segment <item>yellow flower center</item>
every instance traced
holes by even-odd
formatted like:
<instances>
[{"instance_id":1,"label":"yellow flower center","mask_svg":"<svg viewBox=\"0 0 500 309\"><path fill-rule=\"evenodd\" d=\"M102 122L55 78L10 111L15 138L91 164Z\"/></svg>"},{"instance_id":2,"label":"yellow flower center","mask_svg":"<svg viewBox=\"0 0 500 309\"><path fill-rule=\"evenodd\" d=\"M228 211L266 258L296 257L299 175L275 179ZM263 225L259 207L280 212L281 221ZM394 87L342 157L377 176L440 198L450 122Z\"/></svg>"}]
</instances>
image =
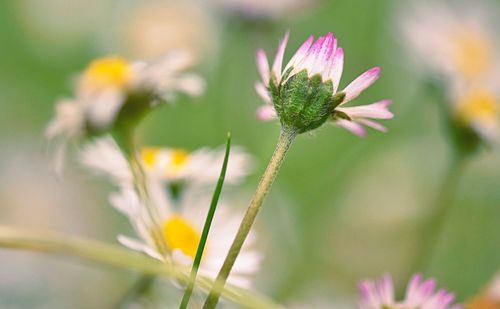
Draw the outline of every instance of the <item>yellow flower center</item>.
<instances>
[{"instance_id":1,"label":"yellow flower center","mask_svg":"<svg viewBox=\"0 0 500 309\"><path fill-rule=\"evenodd\" d=\"M159 154L161 150L160 148L150 147L146 147L141 150L141 157L142 161L147 169L153 169L155 166L157 161L158 155Z\"/></svg>"},{"instance_id":2,"label":"yellow flower center","mask_svg":"<svg viewBox=\"0 0 500 309\"><path fill-rule=\"evenodd\" d=\"M460 120L467 124L474 122L495 122L497 117L498 110L497 109L495 96L490 92L486 90L474 90L469 93L462 98L458 103L457 115Z\"/></svg>"},{"instance_id":3,"label":"yellow flower center","mask_svg":"<svg viewBox=\"0 0 500 309\"><path fill-rule=\"evenodd\" d=\"M454 58L459 70L467 77L475 77L487 71L491 63L491 46L489 41L484 36L469 30L464 30L454 35Z\"/></svg>"},{"instance_id":4,"label":"yellow flower center","mask_svg":"<svg viewBox=\"0 0 500 309\"><path fill-rule=\"evenodd\" d=\"M132 72L130 64L127 60L117 57L109 57L107 58L103 58L97 59L90 63L83 75L83 82L85 86L89 86L93 89L97 88L98 89L110 87L123 88L129 84L132 77Z\"/></svg>"},{"instance_id":5,"label":"yellow flower center","mask_svg":"<svg viewBox=\"0 0 500 309\"><path fill-rule=\"evenodd\" d=\"M183 218L179 216L173 216L164 222L163 227L163 236L166 243L169 248L173 250L177 249L182 251L184 254L193 258L195 257L198 245L199 244L201 235L190 223Z\"/></svg>"},{"instance_id":6,"label":"yellow flower center","mask_svg":"<svg viewBox=\"0 0 500 309\"><path fill-rule=\"evenodd\" d=\"M189 158L189 153L186 151L182 149L173 149L171 155L171 164L174 169L178 169L183 167L187 162Z\"/></svg>"}]
</instances>

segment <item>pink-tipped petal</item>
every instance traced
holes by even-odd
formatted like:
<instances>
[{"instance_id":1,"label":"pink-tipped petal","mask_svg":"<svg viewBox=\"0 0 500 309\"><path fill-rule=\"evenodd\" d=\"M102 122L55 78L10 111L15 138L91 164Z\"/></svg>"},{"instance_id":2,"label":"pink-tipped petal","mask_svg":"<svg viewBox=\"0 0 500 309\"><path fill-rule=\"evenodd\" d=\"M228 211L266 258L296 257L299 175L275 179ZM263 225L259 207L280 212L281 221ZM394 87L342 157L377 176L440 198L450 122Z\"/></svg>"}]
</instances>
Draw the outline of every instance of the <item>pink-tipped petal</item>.
<instances>
[{"instance_id":1,"label":"pink-tipped petal","mask_svg":"<svg viewBox=\"0 0 500 309\"><path fill-rule=\"evenodd\" d=\"M256 53L256 60L259 73L261 77L263 83L267 86L269 83L270 77L270 73L269 64L266 56L264 51L262 49L258 49Z\"/></svg>"},{"instance_id":2,"label":"pink-tipped petal","mask_svg":"<svg viewBox=\"0 0 500 309\"><path fill-rule=\"evenodd\" d=\"M319 37L314 43L310 49L305 57L305 58L304 62L302 66L306 69L308 70L309 75L313 74L314 65L316 61L316 60L319 56L321 48L325 39L325 37Z\"/></svg>"},{"instance_id":3,"label":"pink-tipped petal","mask_svg":"<svg viewBox=\"0 0 500 309\"><path fill-rule=\"evenodd\" d=\"M277 77L279 83L281 76L281 72L283 59L286 46L288 41L289 34L288 30L283 39L279 44L279 45L274 61L272 69L272 71L276 76Z\"/></svg>"},{"instance_id":4,"label":"pink-tipped petal","mask_svg":"<svg viewBox=\"0 0 500 309\"><path fill-rule=\"evenodd\" d=\"M335 122L340 126L346 129L356 135L360 137L364 137L366 135L366 131L363 127L363 126L353 121L351 121L344 119L336 119Z\"/></svg>"},{"instance_id":5,"label":"pink-tipped petal","mask_svg":"<svg viewBox=\"0 0 500 309\"><path fill-rule=\"evenodd\" d=\"M333 83L334 92L337 92L341 78L343 70L344 60L344 52L342 48L338 48L337 50L336 48L335 54L332 61L332 66L329 73L329 79L331 79Z\"/></svg>"},{"instance_id":6,"label":"pink-tipped petal","mask_svg":"<svg viewBox=\"0 0 500 309\"><path fill-rule=\"evenodd\" d=\"M422 275L418 273L411 278L406 290L406 304L409 306L417 306L419 301L419 291L420 283L422 279Z\"/></svg>"},{"instance_id":7,"label":"pink-tipped petal","mask_svg":"<svg viewBox=\"0 0 500 309\"><path fill-rule=\"evenodd\" d=\"M359 289L361 293L361 297L360 302L363 307L369 308L373 308L381 305L380 302L377 292L375 284L371 281L366 280L366 281L361 282L359 285Z\"/></svg>"},{"instance_id":8,"label":"pink-tipped petal","mask_svg":"<svg viewBox=\"0 0 500 309\"><path fill-rule=\"evenodd\" d=\"M258 94L263 100L266 104L272 104L272 100L270 95L266 87L263 83L259 82L256 82L255 85L255 89Z\"/></svg>"},{"instance_id":9,"label":"pink-tipped petal","mask_svg":"<svg viewBox=\"0 0 500 309\"><path fill-rule=\"evenodd\" d=\"M312 35L308 37L308 38L299 48L292 57L285 68L284 71L285 73L290 67L294 67L298 65L302 62L308 51L314 39Z\"/></svg>"},{"instance_id":10,"label":"pink-tipped petal","mask_svg":"<svg viewBox=\"0 0 500 309\"><path fill-rule=\"evenodd\" d=\"M256 115L258 120L263 121L268 121L273 120L277 118L277 114L273 106L271 105L261 105L257 110Z\"/></svg>"},{"instance_id":11,"label":"pink-tipped petal","mask_svg":"<svg viewBox=\"0 0 500 309\"><path fill-rule=\"evenodd\" d=\"M344 90L346 94L346 98L342 104L352 100L358 96L367 88L373 84L380 76L380 71L381 71L379 67L374 67L361 75L348 85Z\"/></svg>"},{"instance_id":12,"label":"pink-tipped petal","mask_svg":"<svg viewBox=\"0 0 500 309\"><path fill-rule=\"evenodd\" d=\"M337 110L345 113L352 118L363 118L384 119L389 119L393 118L393 113L388 110L388 106L392 103L391 100L383 100L378 102L367 105L358 106L350 107L338 107Z\"/></svg>"},{"instance_id":13,"label":"pink-tipped petal","mask_svg":"<svg viewBox=\"0 0 500 309\"><path fill-rule=\"evenodd\" d=\"M384 305L392 305L394 302L394 288L392 280L389 274L384 274L384 275L380 280L378 284L378 290L381 300Z\"/></svg>"}]
</instances>

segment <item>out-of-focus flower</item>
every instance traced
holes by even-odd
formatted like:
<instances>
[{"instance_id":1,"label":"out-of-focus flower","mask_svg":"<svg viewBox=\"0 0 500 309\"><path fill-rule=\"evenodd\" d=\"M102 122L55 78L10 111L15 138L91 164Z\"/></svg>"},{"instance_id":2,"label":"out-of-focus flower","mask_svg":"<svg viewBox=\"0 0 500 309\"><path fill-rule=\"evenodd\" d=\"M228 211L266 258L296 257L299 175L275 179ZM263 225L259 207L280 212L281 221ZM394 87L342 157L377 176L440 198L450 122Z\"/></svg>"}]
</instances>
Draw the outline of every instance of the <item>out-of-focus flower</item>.
<instances>
[{"instance_id":1,"label":"out-of-focus flower","mask_svg":"<svg viewBox=\"0 0 500 309\"><path fill-rule=\"evenodd\" d=\"M458 305L453 305L454 295L443 289L436 290L436 279L422 280L422 276L419 274L414 275L410 281L407 287L405 299L399 302L395 300L393 283L390 275L386 274L380 279L376 281L365 281L361 282L359 287L360 291L359 308L362 309L423 309L435 309L462 308Z\"/></svg>"},{"instance_id":2,"label":"out-of-focus flower","mask_svg":"<svg viewBox=\"0 0 500 309\"><path fill-rule=\"evenodd\" d=\"M274 19L279 18L291 13L302 11L307 8L314 5L315 0L276 0L272 1L260 0L211 0L217 5L226 10L243 16L252 19L265 18Z\"/></svg>"},{"instance_id":3,"label":"out-of-focus flower","mask_svg":"<svg viewBox=\"0 0 500 309\"><path fill-rule=\"evenodd\" d=\"M498 11L499 7L491 2L479 1L469 4L455 1L450 4L425 2L421 1L411 9L406 9L409 13L401 15L401 28L410 52L418 61L418 68L422 68L433 81L437 77L440 81L438 90L445 86L444 95L450 103L444 110L449 118L451 137L457 149L464 153L473 153L482 142L491 143L497 140L499 133L498 93L494 90L500 86L498 52L498 44L495 39L494 30L498 27L490 23L494 11Z\"/></svg>"},{"instance_id":4,"label":"out-of-focus flower","mask_svg":"<svg viewBox=\"0 0 500 309\"><path fill-rule=\"evenodd\" d=\"M339 85L343 69L344 57L344 52L342 48L338 47L336 38L330 33L323 37L319 37L313 45L314 37L310 36L295 53L282 71L282 65L284 53L288 38L288 32L279 45L272 68L270 70L267 58L263 50L259 49L257 53L257 64L262 80L256 83L256 90L266 103L257 110L257 117L262 120L269 120L279 118L282 125L299 133L310 131L320 126L329 119L339 125L360 136L366 134L363 125L372 127L378 130L385 131L384 127L370 119L390 119L394 115L387 109L392 101L386 100L368 105L347 108L345 104L356 98L379 78L381 68L375 67L365 72L343 89L339 91Z\"/></svg>"},{"instance_id":5,"label":"out-of-focus flower","mask_svg":"<svg viewBox=\"0 0 500 309\"><path fill-rule=\"evenodd\" d=\"M500 113L499 109L500 99L496 91L492 90L484 84L479 86L469 86L455 87L451 94L453 105L453 112L454 116L460 125L471 129L483 140L491 143L497 140L500 135L499 130Z\"/></svg>"},{"instance_id":6,"label":"out-of-focus flower","mask_svg":"<svg viewBox=\"0 0 500 309\"><path fill-rule=\"evenodd\" d=\"M494 32L496 28L488 24L488 15L498 8L485 2L478 1L468 4L462 2L454 1L452 5L427 1L420 1L410 8L404 8L407 13L401 14L400 23L405 41L408 45L408 49L419 61L419 67L448 79L463 78L467 79L481 77L495 69L495 49Z\"/></svg>"},{"instance_id":7,"label":"out-of-focus flower","mask_svg":"<svg viewBox=\"0 0 500 309\"><path fill-rule=\"evenodd\" d=\"M147 59L156 58L162 55L167 51L180 49L188 51L199 61L207 60L213 55L217 48L217 26L204 2L192 0L177 1L171 0L147 0L133 3L125 3L119 10L118 18L108 30L103 32L103 42L107 51L123 53L134 58Z\"/></svg>"},{"instance_id":8,"label":"out-of-focus flower","mask_svg":"<svg viewBox=\"0 0 500 309\"><path fill-rule=\"evenodd\" d=\"M211 193L194 186L184 186L182 195L174 196L166 189L164 175L155 174L151 169L162 166L162 159L155 156L160 154L154 154L153 158L143 158L144 164L149 171L146 175L147 190L151 201L151 205L140 199L134 186L130 167L117 145L109 136L86 146L82 155L82 162L93 170L106 174L120 187L120 191L111 195L110 201L113 206L128 217L140 240L134 239L121 235L117 238L121 243L129 248L143 252L159 260L166 260L188 266L192 263L199 243L203 226L210 203ZM235 212L229 210L221 199L218 206L200 268L200 273L211 277L215 277L231 244L233 236L239 227L240 216ZM230 279L233 284L248 285L252 274L259 268L261 254L254 247L256 242L254 233L245 245L232 273ZM197 167L201 173L205 170L219 169L222 161L212 156L211 160L207 161ZM199 181L191 175L185 174L185 180ZM236 173L229 177L235 180L241 178L241 174ZM187 159L178 156L176 164ZM203 180L207 181L212 177L204 176ZM239 165L241 169L246 170L245 166ZM164 149L166 153L171 150Z\"/></svg>"},{"instance_id":9,"label":"out-of-focus flower","mask_svg":"<svg viewBox=\"0 0 500 309\"><path fill-rule=\"evenodd\" d=\"M91 62L80 77L76 86L75 98L62 100L56 104L56 115L46 129L46 135L48 139L60 138L62 142L56 156L56 169L61 167L66 143L69 140L102 133L114 128L126 129L132 126L149 110L156 106L158 102L165 101L169 102L174 99L176 94L180 92L192 95L199 95L203 91L204 85L203 81L198 75L183 72L193 63L191 57L186 53L179 51L167 53L163 58L156 61L146 62L141 61L131 62L121 57L111 57L98 59Z\"/></svg>"},{"instance_id":10,"label":"out-of-focus flower","mask_svg":"<svg viewBox=\"0 0 500 309\"><path fill-rule=\"evenodd\" d=\"M141 157L145 167L146 171L150 172L161 179L168 182L179 182L193 184L213 184L218 180L225 152L223 149L215 150L204 148L190 152L183 149L167 148L146 147L141 150ZM231 155L225 179L225 183L239 183L248 173L252 164L250 156L240 148L232 146Z\"/></svg>"},{"instance_id":11,"label":"out-of-focus flower","mask_svg":"<svg viewBox=\"0 0 500 309\"><path fill-rule=\"evenodd\" d=\"M493 279L484 290L478 295L466 303L465 308L468 309L495 309L500 307L500 273L497 273Z\"/></svg>"},{"instance_id":12,"label":"out-of-focus flower","mask_svg":"<svg viewBox=\"0 0 500 309\"><path fill-rule=\"evenodd\" d=\"M111 128L119 118L119 114L128 117L140 117L141 113L150 108L160 100L171 100L173 95L177 92L182 92L192 95L199 95L203 89L203 83L200 77L196 75L182 72L193 63L187 54L180 52L172 52L156 62L130 62L125 59L117 57L102 58L93 61L85 70L77 82L75 98L63 100L56 105L56 117L49 125L46 132L48 138L53 138L61 135L70 138L80 137L89 132L101 132Z\"/></svg>"}]
</instances>

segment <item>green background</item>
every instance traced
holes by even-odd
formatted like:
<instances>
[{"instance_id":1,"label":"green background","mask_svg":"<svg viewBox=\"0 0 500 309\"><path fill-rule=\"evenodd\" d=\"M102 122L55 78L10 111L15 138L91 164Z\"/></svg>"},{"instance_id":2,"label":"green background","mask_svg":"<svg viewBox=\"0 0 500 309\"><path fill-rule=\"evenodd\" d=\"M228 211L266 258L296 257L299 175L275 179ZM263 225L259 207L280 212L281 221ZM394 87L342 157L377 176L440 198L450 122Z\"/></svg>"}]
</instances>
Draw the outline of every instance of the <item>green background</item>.
<instances>
[{"instance_id":1,"label":"green background","mask_svg":"<svg viewBox=\"0 0 500 309\"><path fill-rule=\"evenodd\" d=\"M325 126L311 134L300 136L294 144L259 218L257 225L266 259L256 281L257 289L286 304L352 304L356 296L356 285L361 278L374 278L385 272L392 273L397 284L403 286L415 269L411 269L411 260L418 250L416 241L445 173L450 150L439 118L436 98L426 93L422 80L414 71L397 29L397 17L403 7L398 1L341 0L321 2L311 9L272 21L250 21L221 14L216 17L219 32L217 54L207 63L201 64L199 70L207 82L207 92L197 99L182 97L174 105L161 107L146 118L140 130L144 143L193 149L224 144L226 132L231 131L234 144L242 145L255 157L258 165L242 191L241 205L246 203L272 152L279 130L278 123L259 123L254 117L256 107L262 103L252 87L258 76L254 60L255 50L262 46L272 58L279 40L287 29L291 32L286 58L311 34L318 36L331 30L346 52L343 86L365 70L376 65L382 67L382 78L355 102L359 105L390 97L395 118L384 122L390 130L385 134L370 129L366 138L359 138L335 126ZM94 34L56 41L26 29L17 0L0 2L0 172L2 177L0 223L55 230L115 243L115 234L130 231L127 221L109 207L106 197L110 187L104 182L91 177L69 158L69 172L61 182L50 174L50 150L43 138L44 128L52 117L54 101L71 93L71 78L94 58L103 55L94 40ZM500 266L500 161L496 148L477 154L467 167L455 193L455 202L445 222L443 234L435 236L438 243L429 266L423 272L438 279L439 285L456 292L461 301L473 295L489 281ZM134 274L123 271L69 263L63 259L22 252L0 250L0 304L16 307L107 308L133 280ZM36 206L37 200L27 198L45 181L53 183L46 194L66 196L67 205ZM20 185L22 198L6 198L13 183ZM116 13L111 3L104 15L112 21Z\"/></svg>"}]
</instances>

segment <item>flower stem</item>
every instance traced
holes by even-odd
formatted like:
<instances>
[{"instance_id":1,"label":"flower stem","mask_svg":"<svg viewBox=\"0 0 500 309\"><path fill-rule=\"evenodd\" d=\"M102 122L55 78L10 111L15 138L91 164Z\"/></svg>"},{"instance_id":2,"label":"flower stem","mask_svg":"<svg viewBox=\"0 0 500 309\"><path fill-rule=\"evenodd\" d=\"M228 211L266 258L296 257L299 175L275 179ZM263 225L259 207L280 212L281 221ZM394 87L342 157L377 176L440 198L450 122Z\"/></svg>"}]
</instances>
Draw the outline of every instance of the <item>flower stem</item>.
<instances>
[{"instance_id":1,"label":"flower stem","mask_svg":"<svg viewBox=\"0 0 500 309\"><path fill-rule=\"evenodd\" d=\"M54 255L62 255L68 257L75 257L89 262L137 271L146 275L157 276L173 279L185 284L189 279L189 274L187 269L166 261L162 262L142 254L117 246L80 238L39 231L32 231L0 225L0 249L6 248L48 253ZM268 309L280 308L276 303L264 296L252 291L227 284L222 294L226 299L244 307ZM196 279L196 285L204 291L208 292L214 282L207 277L199 275Z\"/></svg>"},{"instance_id":2,"label":"flower stem","mask_svg":"<svg viewBox=\"0 0 500 309\"><path fill-rule=\"evenodd\" d=\"M443 227L447 217L453 205L454 200L454 196L466 162L466 157L461 155L453 156L439 190L438 195L431 210L430 216L428 217L421 236L419 248L420 248L415 261L415 268L411 271L422 271L428 264L430 257L436 246L440 235L442 234Z\"/></svg>"},{"instance_id":3,"label":"flower stem","mask_svg":"<svg viewBox=\"0 0 500 309\"><path fill-rule=\"evenodd\" d=\"M210 229L212 222L217 206L224 182L225 177L229 158L230 149L231 141L231 137L228 132L228 136L226 146L225 155L220 174L216 187L213 194L210 206L204 225L203 230L191 271L189 281L184 294L179 309L186 309L193 290L197 274Z\"/></svg>"},{"instance_id":4,"label":"flower stem","mask_svg":"<svg viewBox=\"0 0 500 309\"><path fill-rule=\"evenodd\" d=\"M228 253L203 307L206 309L214 308L217 304L225 284L233 266L240 252L245 240L248 235L265 198L296 135L295 131L284 128L281 131L274 153L257 187L253 197L249 205Z\"/></svg>"},{"instance_id":5,"label":"flower stem","mask_svg":"<svg viewBox=\"0 0 500 309\"><path fill-rule=\"evenodd\" d=\"M161 255L167 258L168 254L168 249L161 234L161 225L157 220L159 216L151 200L148 190L147 178L139 157L138 155L133 136L132 131L122 130L114 132L116 133L112 135L122 151L124 152L131 169L134 179L134 185L141 201L142 202L151 222L154 227L150 232L152 238L155 242Z\"/></svg>"}]
</instances>

